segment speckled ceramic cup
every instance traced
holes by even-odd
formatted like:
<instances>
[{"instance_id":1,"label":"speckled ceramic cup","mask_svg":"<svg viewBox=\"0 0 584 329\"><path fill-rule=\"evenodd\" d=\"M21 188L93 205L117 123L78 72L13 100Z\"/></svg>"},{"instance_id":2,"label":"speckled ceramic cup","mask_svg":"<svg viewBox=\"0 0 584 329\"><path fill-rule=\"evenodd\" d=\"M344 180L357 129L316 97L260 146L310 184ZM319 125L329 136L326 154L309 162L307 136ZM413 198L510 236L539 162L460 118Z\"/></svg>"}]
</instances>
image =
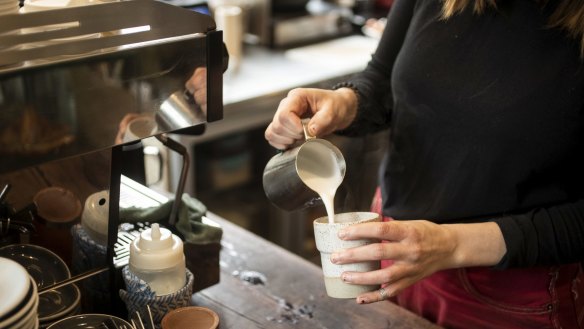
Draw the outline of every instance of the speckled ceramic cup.
<instances>
[{"instance_id":1,"label":"speckled ceramic cup","mask_svg":"<svg viewBox=\"0 0 584 329\"><path fill-rule=\"evenodd\" d=\"M347 241L342 240L338 238L338 231L343 228L353 224L369 222L380 222L380 217L378 214L369 212L348 212L350 213L335 214L334 223L329 223L327 216L319 218L313 221L316 246L321 255L321 261L324 277L326 291L329 296L335 298L354 298L365 292L372 291L378 289L379 285L360 285L344 283L340 277L343 272L347 271L364 272L378 270L381 262L377 261L338 265L331 263L330 258L332 253L339 250L351 248L378 242L380 240L372 239L366 239Z\"/></svg>"}]
</instances>

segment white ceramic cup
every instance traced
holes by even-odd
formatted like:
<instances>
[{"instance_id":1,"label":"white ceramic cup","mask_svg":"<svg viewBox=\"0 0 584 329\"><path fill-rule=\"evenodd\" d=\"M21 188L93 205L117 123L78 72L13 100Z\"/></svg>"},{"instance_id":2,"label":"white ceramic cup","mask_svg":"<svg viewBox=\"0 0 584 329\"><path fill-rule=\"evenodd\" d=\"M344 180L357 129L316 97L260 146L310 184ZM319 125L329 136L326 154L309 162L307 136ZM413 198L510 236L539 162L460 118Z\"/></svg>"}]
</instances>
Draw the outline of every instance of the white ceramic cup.
<instances>
[{"instance_id":1,"label":"white ceramic cup","mask_svg":"<svg viewBox=\"0 0 584 329\"><path fill-rule=\"evenodd\" d=\"M123 138L124 143L141 139L149 137L155 134L157 129L157 125L155 119L150 116L139 116L129 122L124 133Z\"/></svg>"},{"instance_id":2,"label":"white ceramic cup","mask_svg":"<svg viewBox=\"0 0 584 329\"><path fill-rule=\"evenodd\" d=\"M380 268L380 261L375 261L338 265L333 264L330 259L333 252L379 242L377 239L344 240L338 239L338 231L343 228L357 223L376 222L381 221L380 217L377 213L367 212L348 212L334 215L334 223L329 223L327 216L321 217L313 221L316 246L321 256L321 263L323 271L326 291L329 296L335 298L354 298L363 293L379 289L379 285L365 285L349 284L342 281L340 277L342 273L346 271L357 272L367 272L376 270Z\"/></svg>"}]
</instances>

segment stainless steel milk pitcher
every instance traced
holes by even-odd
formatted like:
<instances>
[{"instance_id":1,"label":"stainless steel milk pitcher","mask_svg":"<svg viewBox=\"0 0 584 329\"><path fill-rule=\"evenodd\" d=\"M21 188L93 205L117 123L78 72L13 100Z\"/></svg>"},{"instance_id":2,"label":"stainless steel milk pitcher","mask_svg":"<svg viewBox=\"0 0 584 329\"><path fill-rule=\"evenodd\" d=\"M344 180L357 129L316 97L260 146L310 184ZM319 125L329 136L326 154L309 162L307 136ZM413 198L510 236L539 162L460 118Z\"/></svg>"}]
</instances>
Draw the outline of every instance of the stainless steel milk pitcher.
<instances>
[{"instance_id":1,"label":"stainless steel milk pitcher","mask_svg":"<svg viewBox=\"0 0 584 329\"><path fill-rule=\"evenodd\" d=\"M303 121L305 140L302 144L273 156L268 162L263 173L263 188L268 199L275 205L284 210L290 211L303 209L320 203L320 196L305 184L306 178L302 171L309 167L312 175L327 177L331 170L338 170L342 180L345 174L346 168L345 160L340 150L329 141L309 135L306 126L307 119Z\"/></svg>"}]
</instances>

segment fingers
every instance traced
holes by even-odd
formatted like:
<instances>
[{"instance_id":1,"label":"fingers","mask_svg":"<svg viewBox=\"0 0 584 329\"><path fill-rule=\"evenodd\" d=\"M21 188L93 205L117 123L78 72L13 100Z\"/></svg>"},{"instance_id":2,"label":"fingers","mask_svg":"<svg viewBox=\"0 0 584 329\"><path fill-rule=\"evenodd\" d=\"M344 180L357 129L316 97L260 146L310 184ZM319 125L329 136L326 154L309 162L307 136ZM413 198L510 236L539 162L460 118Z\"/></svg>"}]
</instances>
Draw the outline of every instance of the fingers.
<instances>
[{"instance_id":1,"label":"fingers","mask_svg":"<svg viewBox=\"0 0 584 329\"><path fill-rule=\"evenodd\" d=\"M341 279L344 283L349 284L375 286L380 286L384 288L359 295L355 301L360 304L367 304L386 300L396 296L404 289L425 277L424 273L418 271L414 265L403 262L395 262L389 266L378 270L366 272L354 272L346 271L341 274Z\"/></svg>"},{"instance_id":2,"label":"fingers","mask_svg":"<svg viewBox=\"0 0 584 329\"><path fill-rule=\"evenodd\" d=\"M426 220L409 220L407 221L395 221L358 224L347 227L339 232L339 237L343 240L351 240L363 238L374 238L388 241L389 243L363 246L355 250L348 249L334 254L335 262L357 262L367 260L389 259L406 261L417 264L429 270L448 267L454 262L452 258L457 244L448 226L439 225Z\"/></svg>"},{"instance_id":3,"label":"fingers","mask_svg":"<svg viewBox=\"0 0 584 329\"><path fill-rule=\"evenodd\" d=\"M297 104L298 100L286 98L281 101L277 111L271 124L272 133L276 135L294 139L298 139L303 138L303 129L301 121L302 114L297 113L299 105Z\"/></svg>"},{"instance_id":4,"label":"fingers","mask_svg":"<svg viewBox=\"0 0 584 329\"><path fill-rule=\"evenodd\" d=\"M196 103L200 105L205 104L207 104L207 94L206 90L202 89L197 89L193 95L194 98Z\"/></svg>"},{"instance_id":5,"label":"fingers","mask_svg":"<svg viewBox=\"0 0 584 329\"><path fill-rule=\"evenodd\" d=\"M355 263L365 261L396 259L407 259L410 252L409 247L406 245L398 243L392 243L388 242L386 243L376 243L353 248L342 250L332 253L331 258L331 262L338 265Z\"/></svg>"},{"instance_id":6,"label":"fingers","mask_svg":"<svg viewBox=\"0 0 584 329\"><path fill-rule=\"evenodd\" d=\"M309 133L314 136L323 135L321 136L327 135L331 133L336 130L336 126L334 124L333 116L331 111L317 111L308 123L307 125Z\"/></svg>"},{"instance_id":7,"label":"fingers","mask_svg":"<svg viewBox=\"0 0 584 329\"><path fill-rule=\"evenodd\" d=\"M377 302L385 301L391 298L396 296L397 292L394 286L390 285L383 285L385 286L377 290L359 295L356 299L357 304L369 304Z\"/></svg>"},{"instance_id":8,"label":"fingers","mask_svg":"<svg viewBox=\"0 0 584 329\"><path fill-rule=\"evenodd\" d=\"M351 284L379 285L381 281L382 289L362 294L357 297L356 301L360 304L368 304L389 299L395 296L404 289L422 278L414 271L413 267L403 264L396 264L381 270L363 273L353 272L344 272L341 277L344 282Z\"/></svg>"},{"instance_id":9,"label":"fingers","mask_svg":"<svg viewBox=\"0 0 584 329\"><path fill-rule=\"evenodd\" d=\"M297 89L296 89L289 92L288 96L281 101L275 114L273 120L269 125L265 132L265 139L274 147L282 150L286 149L297 141L304 138L303 127L302 128L301 118L305 113L310 111L305 100L304 101L305 93Z\"/></svg>"},{"instance_id":10,"label":"fingers","mask_svg":"<svg viewBox=\"0 0 584 329\"><path fill-rule=\"evenodd\" d=\"M352 225L343 230L339 235L342 239L349 240L364 238L375 238L388 241L381 243L376 243L334 252L331 256L331 262L338 265L378 260L391 260L393 264L383 269L367 272L343 272L340 279L349 284L358 284L373 285L384 284L389 296L393 296L406 287L439 270L450 268L452 263L450 259L456 244L446 226L442 226L425 220L400 221L360 224ZM368 303L380 300L379 293L365 293L356 300L361 303Z\"/></svg>"},{"instance_id":11,"label":"fingers","mask_svg":"<svg viewBox=\"0 0 584 329\"><path fill-rule=\"evenodd\" d=\"M385 268L367 272L356 272L346 271L341 274L341 279L344 283L353 284L365 285L392 284L409 277L416 276L415 267L405 263L395 263L390 266Z\"/></svg>"},{"instance_id":12,"label":"fingers","mask_svg":"<svg viewBox=\"0 0 584 329\"><path fill-rule=\"evenodd\" d=\"M368 304L381 301L384 301L392 297L392 296L389 295L389 291L386 286L375 291L364 294L358 296L356 300L358 304Z\"/></svg>"},{"instance_id":13,"label":"fingers","mask_svg":"<svg viewBox=\"0 0 584 329\"><path fill-rule=\"evenodd\" d=\"M207 71L206 68L198 67L200 68L195 69L195 71L191 77L187 80L185 84L185 88L192 94L194 94L197 90L201 89L206 91L206 75Z\"/></svg>"},{"instance_id":14,"label":"fingers","mask_svg":"<svg viewBox=\"0 0 584 329\"><path fill-rule=\"evenodd\" d=\"M357 300L360 303L369 303L378 301L387 296L393 296L406 287L442 269L451 268L453 263L452 258L456 245L448 226L436 224L426 220L409 220L358 224L352 225L339 232L339 237L344 240L351 240L365 238L374 238L387 241L343 250L338 250L331 255L331 262L338 265L380 260L391 260L393 264L383 269L366 272L345 272L341 273L341 279L348 284L385 285L383 293L372 292L359 296Z\"/></svg>"},{"instance_id":15,"label":"fingers","mask_svg":"<svg viewBox=\"0 0 584 329\"><path fill-rule=\"evenodd\" d=\"M269 143L271 145L277 149L282 150L286 149L296 141L302 137L289 137L295 135L288 133L279 133L276 131L281 131L282 128L278 128L274 127L276 125L273 121L268 127L265 132L265 138ZM298 135L301 136L303 135Z\"/></svg>"},{"instance_id":16,"label":"fingers","mask_svg":"<svg viewBox=\"0 0 584 329\"><path fill-rule=\"evenodd\" d=\"M339 237L343 240L351 240L365 238L374 238L382 240L395 241L399 241L408 237L412 231L409 224L407 222L397 221L381 222L374 222L349 226L339 231Z\"/></svg>"},{"instance_id":17,"label":"fingers","mask_svg":"<svg viewBox=\"0 0 584 329\"><path fill-rule=\"evenodd\" d=\"M357 297L356 301L360 304L370 304L376 302L385 301L395 296L390 289L389 285L385 285L385 286L375 291L363 294Z\"/></svg>"},{"instance_id":18,"label":"fingers","mask_svg":"<svg viewBox=\"0 0 584 329\"><path fill-rule=\"evenodd\" d=\"M304 133L300 118L311 117L307 127L310 135L315 136L323 136L345 127L354 115L349 115L345 118L347 111L347 102L352 103L346 100L351 98L341 92L326 90L306 88L298 88L290 91L287 96L280 103L272 121L265 133L266 140L273 146L279 149L286 149L295 142L304 139Z\"/></svg>"},{"instance_id":19,"label":"fingers","mask_svg":"<svg viewBox=\"0 0 584 329\"><path fill-rule=\"evenodd\" d=\"M396 296L403 290L418 280L420 278L416 279L405 278L400 280L382 285L381 289L359 295L356 299L356 302L360 304L369 304L373 303L387 300L392 298Z\"/></svg>"},{"instance_id":20,"label":"fingers","mask_svg":"<svg viewBox=\"0 0 584 329\"><path fill-rule=\"evenodd\" d=\"M289 104L290 100L285 98L281 103L275 115L273 120L269 125L265 132L265 139L274 147L281 150L284 150L297 141L304 138L303 130L300 117L289 109L295 107Z\"/></svg>"}]
</instances>

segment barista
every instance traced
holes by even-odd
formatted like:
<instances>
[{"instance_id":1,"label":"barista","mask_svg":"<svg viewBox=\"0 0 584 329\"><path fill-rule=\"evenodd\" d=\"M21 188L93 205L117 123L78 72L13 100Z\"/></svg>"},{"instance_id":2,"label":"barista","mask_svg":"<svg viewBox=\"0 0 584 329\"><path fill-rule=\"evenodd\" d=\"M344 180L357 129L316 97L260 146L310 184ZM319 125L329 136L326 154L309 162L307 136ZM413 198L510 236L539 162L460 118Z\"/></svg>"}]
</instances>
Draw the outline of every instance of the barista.
<instances>
[{"instance_id":1,"label":"barista","mask_svg":"<svg viewBox=\"0 0 584 329\"><path fill-rule=\"evenodd\" d=\"M364 304L390 299L410 310L447 328L580 328L584 312L584 276L579 262L584 258L584 174L581 169L584 163L579 154L584 147L584 97L583 42L584 3L578 0L539 1L395 0L378 47L367 67L362 73L330 90L294 89L281 103L264 135L272 146L282 150L302 138L301 117L312 117L307 127L312 135L323 136L333 132L351 136L390 129L389 145L380 172L380 188L375 204L386 221L351 226L340 233L341 239L378 238L386 242L337 252L331 256L333 263L341 264L372 260L382 260L382 270L364 273L344 272L342 278L345 282L359 284L381 284L383 289L357 297L357 303Z\"/></svg>"}]
</instances>

